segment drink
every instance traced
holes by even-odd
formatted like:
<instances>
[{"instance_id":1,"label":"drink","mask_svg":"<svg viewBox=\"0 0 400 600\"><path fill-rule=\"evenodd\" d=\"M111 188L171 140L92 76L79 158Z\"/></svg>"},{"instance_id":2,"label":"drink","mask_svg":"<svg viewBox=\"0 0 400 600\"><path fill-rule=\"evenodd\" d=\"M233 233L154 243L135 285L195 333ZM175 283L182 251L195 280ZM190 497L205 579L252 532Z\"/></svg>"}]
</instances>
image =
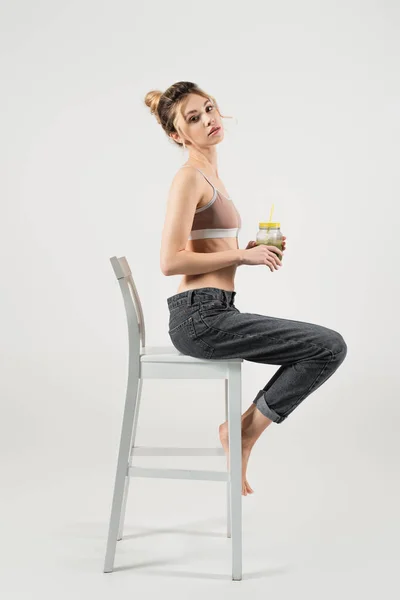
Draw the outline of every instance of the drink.
<instances>
[{"instance_id":1,"label":"drink","mask_svg":"<svg viewBox=\"0 0 400 600\"><path fill-rule=\"evenodd\" d=\"M274 222L259 222L259 230L256 237L256 245L265 244L270 246L274 246L278 248L282 251L283 236L280 230L280 223ZM276 253L282 262L283 258L284 257L277 253Z\"/></svg>"}]
</instances>

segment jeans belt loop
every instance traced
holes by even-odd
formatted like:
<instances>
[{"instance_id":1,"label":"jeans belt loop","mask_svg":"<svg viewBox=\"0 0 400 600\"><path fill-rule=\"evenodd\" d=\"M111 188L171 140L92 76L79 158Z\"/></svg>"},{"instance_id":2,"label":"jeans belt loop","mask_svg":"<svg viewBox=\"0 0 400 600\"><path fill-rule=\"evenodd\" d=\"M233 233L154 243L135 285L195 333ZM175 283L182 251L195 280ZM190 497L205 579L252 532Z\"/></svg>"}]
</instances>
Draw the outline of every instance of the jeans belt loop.
<instances>
[{"instance_id":1,"label":"jeans belt loop","mask_svg":"<svg viewBox=\"0 0 400 600\"><path fill-rule=\"evenodd\" d=\"M187 306L191 306L192 304L192 298L194 291L193 289L188 291L187 300Z\"/></svg>"}]
</instances>

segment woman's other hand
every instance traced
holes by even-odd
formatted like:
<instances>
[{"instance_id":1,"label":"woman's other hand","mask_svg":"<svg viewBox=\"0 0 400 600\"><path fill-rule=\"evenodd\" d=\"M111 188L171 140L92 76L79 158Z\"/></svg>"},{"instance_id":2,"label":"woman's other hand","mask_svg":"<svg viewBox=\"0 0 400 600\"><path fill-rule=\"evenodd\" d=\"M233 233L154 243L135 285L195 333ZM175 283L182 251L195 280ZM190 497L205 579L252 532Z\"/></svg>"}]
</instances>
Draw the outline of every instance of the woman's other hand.
<instances>
[{"instance_id":1,"label":"woman's other hand","mask_svg":"<svg viewBox=\"0 0 400 600\"><path fill-rule=\"evenodd\" d=\"M247 247L246 245L246 249L250 249L256 246L256 241L252 240L250 242L249 240ZM285 243L286 237L287 236L282 236L282 251L285 251L286 247L286 241Z\"/></svg>"}]
</instances>

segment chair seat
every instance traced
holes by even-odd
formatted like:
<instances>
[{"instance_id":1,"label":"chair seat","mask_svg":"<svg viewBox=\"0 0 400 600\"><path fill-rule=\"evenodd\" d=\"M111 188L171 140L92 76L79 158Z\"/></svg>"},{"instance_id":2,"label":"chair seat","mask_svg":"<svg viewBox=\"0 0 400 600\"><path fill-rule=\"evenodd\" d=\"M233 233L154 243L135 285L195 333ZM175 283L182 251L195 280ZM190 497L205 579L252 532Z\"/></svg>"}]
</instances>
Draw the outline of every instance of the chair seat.
<instances>
[{"instance_id":1,"label":"chair seat","mask_svg":"<svg viewBox=\"0 0 400 600\"><path fill-rule=\"evenodd\" d=\"M172 344L168 346L146 346L141 348L140 355L140 361L143 362L178 362L187 363L210 362L210 360L213 362L243 362L242 358L228 359L202 359L183 354L176 349Z\"/></svg>"}]
</instances>

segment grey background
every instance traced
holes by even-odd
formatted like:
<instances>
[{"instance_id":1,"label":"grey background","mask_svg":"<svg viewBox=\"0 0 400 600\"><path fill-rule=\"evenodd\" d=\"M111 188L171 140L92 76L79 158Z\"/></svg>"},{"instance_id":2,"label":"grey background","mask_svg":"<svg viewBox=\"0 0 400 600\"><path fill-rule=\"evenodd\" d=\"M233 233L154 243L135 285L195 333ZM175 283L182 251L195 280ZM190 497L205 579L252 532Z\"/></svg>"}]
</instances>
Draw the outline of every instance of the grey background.
<instances>
[{"instance_id":1,"label":"grey background","mask_svg":"<svg viewBox=\"0 0 400 600\"><path fill-rule=\"evenodd\" d=\"M279 2L98 2L84 0L64 2L4 2L0 3L1 244L0 455L2 472L1 513L2 587L7 598L131 597L132 591L187 597L220 597L230 582L230 541L225 538L225 486L201 482L135 479L128 505L125 540L119 543L115 565L127 568L108 576L102 570L127 376L127 332L122 297L108 257L126 255L144 306L148 345L168 344L166 298L176 292L181 277L163 277L159 267L159 249L168 189L174 174L188 155L170 142L143 102L146 92L183 80L193 81L218 99L227 132L219 149L219 173L243 218L239 247L256 237L259 221L268 220L272 201L288 245L282 270L272 273L262 266L237 269L237 306L241 310L322 324L342 332L349 348L345 363L323 387L307 398L282 426L270 426L254 447L247 476L256 493L243 499L243 581L229 588L231 594L270 592L276 598L353 598L357 590L366 598L398 598L399 460L398 306L399 96L400 7L395 1ZM218 445L218 425L224 420L222 382L145 382L137 445ZM274 373L276 366L243 364L243 412ZM217 458L203 461L165 459L165 465L225 469L225 461ZM137 464L164 464L159 460L142 458Z\"/></svg>"}]
</instances>

